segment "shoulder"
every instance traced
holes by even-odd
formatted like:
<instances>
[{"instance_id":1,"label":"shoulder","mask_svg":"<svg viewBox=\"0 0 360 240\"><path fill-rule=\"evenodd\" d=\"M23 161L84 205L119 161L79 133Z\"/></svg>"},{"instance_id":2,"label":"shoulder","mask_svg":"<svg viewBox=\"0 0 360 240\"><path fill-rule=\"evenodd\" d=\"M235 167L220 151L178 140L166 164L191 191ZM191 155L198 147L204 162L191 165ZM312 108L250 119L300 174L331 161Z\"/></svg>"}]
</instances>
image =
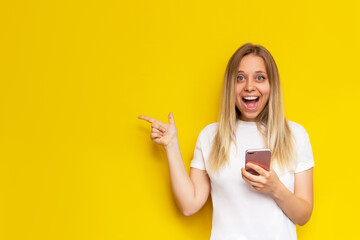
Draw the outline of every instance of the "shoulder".
<instances>
[{"instance_id":1,"label":"shoulder","mask_svg":"<svg viewBox=\"0 0 360 240\"><path fill-rule=\"evenodd\" d=\"M200 139L206 141L204 140L209 140L213 139L217 132L218 126L218 122L214 122L214 123L209 124L203 128L200 132L199 137Z\"/></svg>"},{"instance_id":2,"label":"shoulder","mask_svg":"<svg viewBox=\"0 0 360 240\"><path fill-rule=\"evenodd\" d=\"M298 145L305 142L309 141L309 136L306 130L301 124L288 120L287 121L294 139L297 144Z\"/></svg>"},{"instance_id":3,"label":"shoulder","mask_svg":"<svg viewBox=\"0 0 360 240\"><path fill-rule=\"evenodd\" d=\"M293 138L295 141L295 151L297 162L296 168L295 169L295 173L298 173L308 169L314 166L314 160L313 156L312 149L308 133L307 132L303 126L297 123L288 120L289 127L290 127L292 132Z\"/></svg>"},{"instance_id":4,"label":"shoulder","mask_svg":"<svg viewBox=\"0 0 360 240\"><path fill-rule=\"evenodd\" d=\"M301 136L308 135L307 132L303 126L298 123L297 123L293 121L287 120L287 122L289 126L292 133L296 136Z\"/></svg>"},{"instance_id":5,"label":"shoulder","mask_svg":"<svg viewBox=\"0 0 360 240\"><path fill-rule=\"evenodd\" d=\"M215 131L216 132L218 128L218 122L213 122L215 123L211 123L204 127L201 132L203 132L210 133Z\"/></svg>"}]
</instances>

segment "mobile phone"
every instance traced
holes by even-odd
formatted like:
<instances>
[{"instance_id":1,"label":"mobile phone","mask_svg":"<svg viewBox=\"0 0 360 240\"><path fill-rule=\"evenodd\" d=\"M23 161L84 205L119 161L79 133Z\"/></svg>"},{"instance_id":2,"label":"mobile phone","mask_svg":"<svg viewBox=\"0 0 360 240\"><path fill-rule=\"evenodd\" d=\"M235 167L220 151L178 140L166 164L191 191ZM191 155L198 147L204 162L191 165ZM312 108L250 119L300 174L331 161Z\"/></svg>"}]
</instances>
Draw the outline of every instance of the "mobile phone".
<instances>
[{"instance_id":1,"label":"mobile phone","mask_svg":"<svg viewBox=\"0 0 360 240\"><path fill-rule=\"evenodd\" d=\"M270 170L270 164L271 154L271 150L266 148L263 148L259 149L249 149L245 151L245 165L248 163L249 162L257 165L263 168L268 171ZM245 170L253 174L254 175L259 175L256 171L250 168L245 167Z\"/></svg>"}]
</instances>

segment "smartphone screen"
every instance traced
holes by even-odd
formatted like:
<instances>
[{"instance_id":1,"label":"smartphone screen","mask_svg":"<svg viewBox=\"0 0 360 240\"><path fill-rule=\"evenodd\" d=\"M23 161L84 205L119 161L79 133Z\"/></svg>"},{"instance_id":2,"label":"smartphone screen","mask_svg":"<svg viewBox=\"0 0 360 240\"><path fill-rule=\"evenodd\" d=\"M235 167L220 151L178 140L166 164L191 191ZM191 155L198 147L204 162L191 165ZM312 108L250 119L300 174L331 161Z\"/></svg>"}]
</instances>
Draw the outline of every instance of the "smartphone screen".
<instances>
[{"instance_id":1,"label":"smartphone screen","mask_svg":"<svg viewBox=\"0 0 360 240\"><path fill-rule=\"evenodd\" d=\"M270 170L270 164L271 154L271 150L269 149L264 148L260 149L249 149L245 151L245 164L249 162L250 162L259 166L263 168L268 171ZM245 167L245 170L255 175L259 175L256 171L250 168Z\"/></svg>"}]
</instances>

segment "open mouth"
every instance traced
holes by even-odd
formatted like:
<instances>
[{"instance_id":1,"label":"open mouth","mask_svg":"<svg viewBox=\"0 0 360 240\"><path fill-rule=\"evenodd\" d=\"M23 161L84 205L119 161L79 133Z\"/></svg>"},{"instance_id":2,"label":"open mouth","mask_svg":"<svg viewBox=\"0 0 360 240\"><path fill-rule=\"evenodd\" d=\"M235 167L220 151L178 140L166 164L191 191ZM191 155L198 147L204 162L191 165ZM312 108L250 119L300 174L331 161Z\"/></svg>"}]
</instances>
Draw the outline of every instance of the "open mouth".
<instances>
[{"instance_id":1,"label":"open mouth","mask_svg":"<svg viewBox=\"0 0 360 240\"><path fill-rule=\"evenodd\" d=\"M242 101L244 105L247 110L256 110L258 106L258 104L260 97L256 96L251 96L247 97L242 97Z\"/></svg>"}]
</instances>

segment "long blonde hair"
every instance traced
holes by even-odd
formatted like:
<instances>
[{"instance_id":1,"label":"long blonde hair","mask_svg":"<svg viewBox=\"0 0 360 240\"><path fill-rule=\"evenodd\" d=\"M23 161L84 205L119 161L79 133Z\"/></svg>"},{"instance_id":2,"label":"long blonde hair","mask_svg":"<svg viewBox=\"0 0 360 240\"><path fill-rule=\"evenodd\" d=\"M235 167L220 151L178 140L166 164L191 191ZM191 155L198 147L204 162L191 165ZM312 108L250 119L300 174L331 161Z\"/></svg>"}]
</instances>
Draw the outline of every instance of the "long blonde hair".
<instances>
[{"instance_id":1,"label":"long blonde hair","mask_svg":"<svg viewBox=\"0 0 360 240\"><path fill-rule=\"evenodd\" d=\"M290 128L285 117L282 92L278 70L275 62L269 51L262 46L248 43L240 47L231 57L227 65L224 77L218 123L218 128L212 146L209 159L207 163L209 172L214 173L218 172L225 164L229 163L229 152L232 141L236 144L236 123L241 114L235 104L236 98L235 94L236 78L239 65L243 57L249 54L253 54L263 58L270 84L270 94L268 102L262 111L257 117L256 122L257 127L262 134L264 139L265 147L270 148L272 152L271 165L276 162L281 170L288 168L293 170L294 155L293 145L294 147L293 139Z\"/></svg>"}]
</instances>

